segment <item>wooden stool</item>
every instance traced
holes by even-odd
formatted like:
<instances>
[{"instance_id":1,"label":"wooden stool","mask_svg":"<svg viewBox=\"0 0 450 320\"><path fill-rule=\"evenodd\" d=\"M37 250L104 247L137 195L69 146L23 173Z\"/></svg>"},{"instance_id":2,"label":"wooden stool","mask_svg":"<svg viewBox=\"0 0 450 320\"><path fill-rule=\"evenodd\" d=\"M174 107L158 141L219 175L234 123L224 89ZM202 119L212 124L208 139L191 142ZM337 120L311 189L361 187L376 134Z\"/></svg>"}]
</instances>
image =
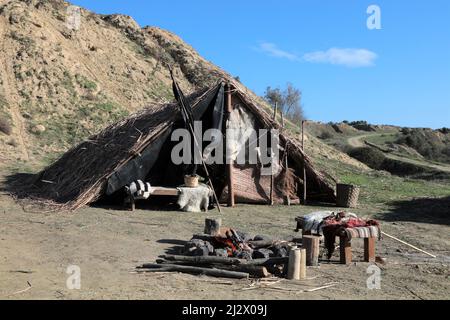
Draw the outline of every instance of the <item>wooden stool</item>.
<instances>
[{"instance_id":1,"label":"wooden stool","mask_svg":"<svg viewBox=\"0 0 450 320\"><path fill-rule=\"evenodd\" d=\"M345 265L351 264L352 260L352 253L351 242L345 234L344 236L340 236L340 260L341 264L347 264ZM371 237L369 238L364 238L364 262L375 262L375 251L376 237Z\"/></svg>"}]
</instances>

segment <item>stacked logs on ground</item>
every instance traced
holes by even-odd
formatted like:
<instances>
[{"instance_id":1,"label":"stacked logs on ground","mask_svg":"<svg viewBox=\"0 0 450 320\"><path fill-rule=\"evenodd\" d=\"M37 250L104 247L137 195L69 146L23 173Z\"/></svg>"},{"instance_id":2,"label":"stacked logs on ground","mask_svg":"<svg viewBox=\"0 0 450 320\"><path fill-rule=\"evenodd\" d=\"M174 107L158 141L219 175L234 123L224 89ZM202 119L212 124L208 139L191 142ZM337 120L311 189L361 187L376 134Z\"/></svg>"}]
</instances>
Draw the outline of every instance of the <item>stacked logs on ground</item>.
<instances>
[{"instance_id":1,"label":"stacked logs on ground","mask_svg":"<svg viewBox=\"0 0 450 320\"><path fill-rule=\"evenodd\" d=\"M203 256L164 255L153 264L144 264L137 269L141 272L179 272L199 275L200 274L217 277L223 277L241 279L252 277L255 278L266 278L273 274L268 270L279 270L280 266L283 270L289 259L285 257L258 259L248 260L229 257Z\"/></svg>"}]
</instances>

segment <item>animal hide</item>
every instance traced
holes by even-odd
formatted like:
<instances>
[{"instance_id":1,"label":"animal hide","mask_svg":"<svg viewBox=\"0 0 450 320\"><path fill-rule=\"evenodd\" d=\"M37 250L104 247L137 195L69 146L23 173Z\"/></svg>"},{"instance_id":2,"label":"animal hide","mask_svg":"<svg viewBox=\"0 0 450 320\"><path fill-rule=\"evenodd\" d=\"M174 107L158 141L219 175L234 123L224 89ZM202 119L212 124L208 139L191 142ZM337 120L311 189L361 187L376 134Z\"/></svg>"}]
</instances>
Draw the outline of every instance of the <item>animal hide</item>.
<instances>
[{"instance_id":1,"label":"animal hide","mask_svg":"<svg viewBox=\"0 0 450 320\"><path fill-rule=\"evenodd\" d=\"M207 186L202 184L195 188L181 187L177 189L181 192L180 193L177 204L179 205L180 209L186 212L198 212L207 211L209 206L209 200L212 193L211 189Z\"/></svg>"}]
</instances>

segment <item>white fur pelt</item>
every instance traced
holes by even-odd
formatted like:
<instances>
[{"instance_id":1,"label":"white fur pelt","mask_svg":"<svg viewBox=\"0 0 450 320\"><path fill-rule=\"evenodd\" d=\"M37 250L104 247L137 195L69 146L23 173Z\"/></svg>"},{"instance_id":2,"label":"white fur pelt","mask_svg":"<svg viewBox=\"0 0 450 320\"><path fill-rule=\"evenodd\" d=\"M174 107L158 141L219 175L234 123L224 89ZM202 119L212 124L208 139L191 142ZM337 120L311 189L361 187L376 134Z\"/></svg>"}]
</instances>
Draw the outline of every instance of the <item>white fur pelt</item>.
<instances>
[{"instance_id":1,"label":"white fur pelt","mask_svg":"<svg viewBox=\"0 0 450 320\"><path fill-rule=\"evenodd\" d=\"M180 206L180 209L186 212L197 212L208 211L209 203L209 199L212 193L211 189L205 185L201 184L195 188L179 187L178 189L180 193L177 204Z\"/></svg>"}]
</instances>

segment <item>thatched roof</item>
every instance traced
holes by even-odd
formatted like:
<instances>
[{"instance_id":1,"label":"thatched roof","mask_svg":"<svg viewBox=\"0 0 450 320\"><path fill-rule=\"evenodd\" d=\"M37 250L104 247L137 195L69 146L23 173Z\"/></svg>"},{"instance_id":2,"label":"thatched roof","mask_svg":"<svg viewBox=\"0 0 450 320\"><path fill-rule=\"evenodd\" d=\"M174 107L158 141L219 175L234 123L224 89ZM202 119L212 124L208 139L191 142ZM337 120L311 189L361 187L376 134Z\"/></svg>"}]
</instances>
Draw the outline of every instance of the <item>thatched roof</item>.
<instances>
[{"instance_id":1,"label":"thatched roof","mask_svg":"<svg viewBox=\"0 0 450 320\"><path fill-rule=\"evenodd\" d=\"M68 151L58 160L40 173L29 178L16 181L13 192L20 198L26 198L53 206L60 210L75 210L85 205L95 202L103 195L108 180L111 175L144 150L163 133L171 129L176 120L180 118L180 112L176 103L170 104L159 104L148 107L134 114L127 118L108 127L101 132ZM304 155L298 139L282 134L280 138L281 142L289 142L289 155L296 162L301 163L305 157L308 176L313 178L320 187L324 194L334 195L333 180L328 176L316 170L308 157ZM244 91L239 83L233 83L236 89L235 91L255 115L258 120L268 128L279 128L278 124L272 120L267 111L258 106L257 102ZM215 87L190 97L194 109L201 102L203 98L218 87Z\"/></svg>"}]
</instances>

